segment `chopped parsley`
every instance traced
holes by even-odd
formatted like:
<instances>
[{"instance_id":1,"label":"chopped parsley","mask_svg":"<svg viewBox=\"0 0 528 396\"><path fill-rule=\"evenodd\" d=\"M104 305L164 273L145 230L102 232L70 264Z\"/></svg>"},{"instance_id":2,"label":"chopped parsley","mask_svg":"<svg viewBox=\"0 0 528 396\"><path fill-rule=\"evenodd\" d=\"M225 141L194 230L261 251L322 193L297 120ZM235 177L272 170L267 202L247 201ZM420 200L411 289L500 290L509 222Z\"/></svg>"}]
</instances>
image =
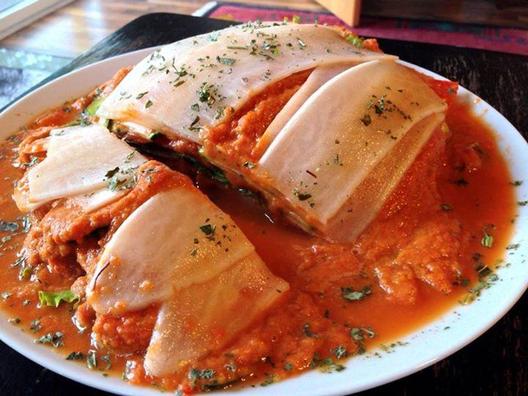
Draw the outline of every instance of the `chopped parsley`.
<instances>
[{"instance_id":1,"label":"chopped parsley","mask_svg":"<svg viewBox=\"0 0 528 396\"><path fill-rule=\"evenodd\" d=\"M362 341L366 339L364 338L374 338L376 334L374 330L372 328L368 327L366 328L351 328L350 333L351 337L356 341Z\"/></svg>"},{"instance_id":2,"label":"chopped parsley","mask_svg":"<svg viewBox=\"0 0 528 396\"><path fill-rule=\"evenodd\" d=\"M18 223L16 222L12 222L1 220L0 221L0 231L3 232L8 232L13 233L18 231L19 227Z\"/></svg>"},{"instance_id":3,"label":"chopped parsley","mask_svg":"<svg viewBox=\"0 0 528 396\"><path fill-rule=\"evenodd\" d=\"M27 260L23 260L22 265L20 267L18 276L19 280L29 280L33 272L33 267L27 264Z\"/></svg>"},{"instance_id":4,"label":"chopped parsley","mask_svg":"<svg viewBox=\"0 0 528 396\"><path fill-rule=\"evenodd\" d=\"M378 100L374 102L373 106L374 106L375 113L378 115L382 115L385 110L385 95L382 95Z\"/></svg>"},{"instance_id":5,"label":"chopped parsley","mask_svg":"<svg viewBox=\"0 0 528 396\"><path fill-rule=\"evenodd\" d=\"M28 233L30 231L32 223L30 218L29 215L26 215L21 218L21 222L22 228L24 233Z\"/></svg>"},{"instance_id":6,"label":"chopped parsley","mask_svg":"<svg viewBox=\"0 0 528 396\"><path fill-rule=\"evenodd\" d=\"M259 385L263 387L268 386L274 383L276 379L276 375L274 374L267 374L264 380L264 381Z\"/></svg>"},{"instance_id":7,"label":"chopped parsley","mask_svg":"<svg viewBox=\"0 0 528 396\"><path fill-rule=\"evenodd\" d=\"M150 108L153 104L153 103L150 99L146 101L145 106L146 109Z\"/></svg>"},{"instance_id":8,"label":"chopped parsley","mask_svg":"<svg viewBox=\"0 0 528 396\"><path fill-rule=\"evenodd\" d=\"M86 364L88 368L92 370L97 368L98 363L97 360L97 352L94 350L89 350L86 359Z\"/></svg>"},{"instance_id":9,"label":"chopped parsley","mask_svg":"<svg viewBox=\"0 0 528 396\"><path fill-rule=\"evenodd\" d=\"M8 236L1 237L0 240L0 248L4 246L3 245L11 240L12 238L11 236L7 235Z\"/></svg>"},{"instance_id":10,"label":"chopped parsley","mask_svg":"<svg viewBox=\"0 0 528 396\"><path fill-rule=\"evenodd\" d=\"M356 328L351 328L350 333L351 338L355 341L358 347L358 353L363 354L366 350L364 342L367 338L369 339L374 338L376 334L373 329L369 327L365 328L360 328L354 327Z\"/></svg>"},{"instance_id":11,"label":"chopped parsley","mask_svg":"<svg viewBox=\"0 0 528 396\"><path fill-rule=\"evenodd\" d=\"M479 298L483 290L490 288L499 278L490 268L485 265L480 264L477 270L479 277L479 282L475 286L471 288L465 296L459 302L463 305L467 305L473 302Z\"/></svg>"},{"instance_id":12,"label":"chopped parsley","mask_svg":"<svg viewBox=\"0 0 528 396\"><path fill-rule=\"evenodd\" d=\"M283 367L285 371L289 371L288 372L293 370L293 366L290 362L286 362Z\"/></svg>"},{"instance_id":13,"label":"chopped parsley","mask_svg":"<svg viewBox=\"0 0 528 396\"><path fill-rule=\"evenodd\" d=\"M42 327L41 323L39 319L34 319L33 321L32 319L30 326L30 330L35 333L41 330L42 328Z\"/></svg>"},{"instance_id":14,"label":"chopped parsley","mask_svg":"<svg viewBox=\"0 0 528 396\"><path fill-rule=\"evenodd\" d=\"M210 106L212 106L217 100L216 96L214 96L218 93L216 88L213 84L209 84L205 82L203 82L198 92L198 98L200 102L205 103Z\"/></svg>"},{"instance_id":15,"label":"chopped parsley","mask_svg":"<svg viewBox=\"0 0 528 396\"><path fill-rule=\"evenodd\" d=\"M306 48L306 44L302 39L298 38L297 37L297 41L299 45L299 48L302 50Z\"/></svg>"},{"instance_id":16,"label":"chopped parsley","mask_svg":"<svg viewBox=\"0 0 528 396\"><path fill-rule=\"evenodd\" d=\"M346 368L343 365L335 363L332 358L329 357L325 359L321 359L317 353L315 353L310 363L310 368L319 368L323 372L327 373L338 372L342 371Z\"/></svg>"},{"instance_id":17,"label":"chopped parsley","mask_svg":"<svg viewBox=\"0 0 528 396\"><path fill-rule=\"evenodd\" d=\"M111 360L110 355L107 354L100 357L100 360L105 363L105 366L101 369L104 370L108 370L112 367L112 363Z\"/></svg>"},{"instance_id":18,"label":"chopped parsley","mask_svg":"<svg viewBox=\"0 0 528 396\"><path fill-rule=\"evenodd\" d=\"M214 235L216 228L216 226L211 224L205 224L201 226L200 225L200 230L207 236L209 237Z\"/></svg>"},{"instance_id":19,"label":"chopped parsley","mask_svg":"<svg viewBox=\"0 0 528 396\"><path fill-rule=\"evenodd\" d=\"M341 290L341 295L345 300L350 301L360 301L372 294L372 290L370 286L365 286L360 290L356 290L351 287L342 287Z\"/></svg>"},{"instance_id":20,"label":"chopped parsley","mask_svg":"<svg viewBox=\"0 0 528 396\"><path fill-rule=\"evenodd\" d=\"M348 353L346 347L342 345L338 345L337 347L333 349L333 352L336 357L338 360L344 358L348 356Z\"/></svg>"},{"instance_id":21,"label":"chopped parsley","mask_svg":"<svg viewBox=\"0 0 528 396\"><path fill-rule=\"evenodd\" d=\"M225 48L232 50L247 50L250 48L247 46L228 46Z\"/></svg>"},{"instance_id":22,"label":"chopped parsley","mask_svg":"<svg viewBox=\"0 0 528 396\"><path fill-rule=\"evenodd\" d=\"M493 246L494 239L495 238L486 231L484 231L484 234L481 240L481 244L483 247L490 248Z\"/></svg>"},{"instance_id":23,"label":"chopped parsley","mask_svg":"<svg viewBox=\"0 0 528 396\"><path fill-rule=\"evenodd\" d=\"M119 166L115 168L110 170L105 174L104 182L105 180L107 184L107 188L111 191L120 191L124 190L131 189L137 184L138 179L136 173L137 167L132 167L125 169L121 170Z\"/></svg>"},{"instance_id":24,"label":"chopped parsley","mask_svg":"<svg viewBox=\"0 0 528 396\"><path fill-rule=\"evenodd\" d=\"M398 342L394 342L388 345L386 344L380 344L380 347L384 352L388 353L392 353L396 347L409 345L408 344L408 342L396 341Z\"/></svg>"},{"instance_id":25,"label":"chopped parsley","mask_svg":"<svg viewBox=\"0 0 528 396\"><path fill-rule=\"evenodd\" d=\"M201 126L197 124L200 120L200 117L198 116L196 116L189 126L189 130L192 131L197 131L201 130Z\"/></svg>"},{"instance_id":26,"label":"chopped parsley","mask_svg":"<svg viewBox=\"0 0 528 396\"><path fill-rule=\"evenodd\" d=\"M44 344L49 344L56 348L62 347L64 345L63 340L64 335L62 332L56 331L58 332L50 332L39 338L34 341L35 343Z\"/></svg>"},{"instance_id":27,"label":"chopped parsley","mask_svg":"<svg viewBox=\"0 0 528 396\"><path fill-rule=\"evenodd\" d=\"M130 162L136 153L136 150L134 150L130 152L126 157L124 162L126 163L130 163Z\"/></svg>"},{"instance_id":28,"label":"chopped parsley","mask_svg":"<svg viewBox=\"0 0 528 396\"><path fill-rule=\"evenodd\" d=\"M364 40L358 36L352 34L348 34L345 38L345 40L357 48L362 49L364 44Z\"/></svg>"},{"instance_id":29,"label":"chopped parsley","mask_svg":"<svg viewBox=\"0 0 528 396\"><path fill-rule=\"evenodd\" d=\"M217 56L216 60L217 58L218 63L229 66L232 66L236 61L235 59L227 57L223 57Z\"/></svg>"},{"instance_id":30,"label":"chopped parsley","mask_svg":"<svg viewBox=\"0 0 528 396\"><path fill-rule=\"evenodd\" d=\"M66 360L83 360L85 356L84 355L82 352L71 352L71 353L67 355Z\"/></svg>"},{"instance_id":31,"label":"chopped parsley","mask_svg":"<svg viewBox=\"0 0 528 396\"><path fill-rule=\"evenodd\" d=\"M212 380L215 378L216 372L212 369L203 369L191 368L188 373L188 378L191 382L192 386L194 387L194 386L198 380Z\"/></svg>"},{"instance_id":32,"label":"chopped parsley","mask_svg":"<svg viewBox=\"0 0 528 396\"><path fill-rule=\"evenodd\" d=\"M371 124L372 120L369 114L365 114L360 120L365 126L369 126Z\"/></svg>"},{"instance_id":33,"label":"chopped parsley","mask_svg":"<svg viewBox=\"0 0 528 396\"><path fill-rule=\"evenodd\" d=\"M311 194L307 193L303 193L299 192L298 194L297 192L297 197L299 200L300 201L304 201L309 199L313 196Z\"/></svg>"}]
</instances>

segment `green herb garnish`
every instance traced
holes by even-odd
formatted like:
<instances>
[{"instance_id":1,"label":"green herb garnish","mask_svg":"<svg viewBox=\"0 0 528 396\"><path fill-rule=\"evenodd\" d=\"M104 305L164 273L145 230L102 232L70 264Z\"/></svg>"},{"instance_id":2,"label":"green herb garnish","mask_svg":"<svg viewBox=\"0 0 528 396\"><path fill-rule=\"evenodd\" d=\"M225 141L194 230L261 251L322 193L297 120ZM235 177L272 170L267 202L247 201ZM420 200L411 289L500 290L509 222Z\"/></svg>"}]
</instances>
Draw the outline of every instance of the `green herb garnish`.
<instances>
[{"instance_id":1,"label":"green herb garnish","mask_svg":"<svg viewBox=\"0 0 528 396\"><path fill-rule=\"evenodd\" d=\"M300 201L304 201L309 199L313 196L311 194L307 193L299 193L301 192L297 193L297 197L299 200Z\"/></svg>"},{"instance_id":2,"label":"green herb garnish","mask_svg":"<svg viewBox=\"0 0 528 396\"><path fill-rule=\"evenodd\" d=\"M351 34L350 34L345 37L345 40L357 48L362 49L364 44L364 40L358 36Z\"/></svg>"},{"instance_id":3,"label":"green herb garnish","mask_svg":"<svg viewBox=\"0 0 528 396\"><path fill-rule=\"evenodd\" d=\"M18 223L14 222L4 221L5 220L0 220L0 232L8 232L13 233L17 231L18 231L19 227Z\"/></svg>"},{"instance_id":4,"label":"green herb garnish","mask_svg":"<svg viewBox=\"0 0 528 396\"><path fill-rule=\"evenodd\" d=\"M488 232L484 230L484 234L481 240L481 244L483 247L490 248L493 246L494 238L492 235L488 234Z\"/></svg>"},{"instance_id":5,"label":"green herb garnish","mask_svg":"<svg viewBox=\"0 0 528 396\"><path fill-rule=\"evenodd\" d=\"M332 358L329 357L325 359L320 359L319 354L315 353L310 363L310 368L319 368L323 372L327 373L344 371L345 367L343 365L335 363Z\"/></svg>"},{"instance_id":6,"label":"green herb garnish","mask_svg":"<svg viewBox=\"0 0 528 396\"><path fill-rule=\"evenodd\" d=\"M86 359L86 363L88 368L92 370L97 368L98 363L97 360L97 352L94 350L89 350Z\"/></svg>"},{"instance_id":7,"label":"green herb garnish","mask_svg":"<svg viewBox=\"0 0 528 396\"><path fill-rule=\"evenodd\" d=\"M34 321L33 319L30 325L30 330L35 333L41 330L42 328L41 323L39 319L35 319Z\"/></svg>"},{"instance_id":8,"label":"green herb garnish","mask_svg":"<svg viewBox=\"0 0 528 396\"><path fill-rule=\"evenodd\" d=\"M67 354L66 360L83 360L85 356L84 355L82 352L71 352L68 356Z\"/></svg>"},{"instance_id":9,"label":"green herb garnish","mask_svg":"<svg viewBox=\"0 0 528 396\"><path fill-rule=\"evenodd\" d=\"M336 357L338 360L344 358L348 356L348 353L346 347L342 345L338 345L337 347L333 349L333 352Z\"/></svg>"},{"instance_id":10,"label":"green herb garnish","mask_svg":"<svg viewBox=\"0 0 528 396\"><path fill-rule=\"evenodd\" d=\"M371 115L365 114L360 120L365 126L369 126L371 124L372 120L370 116Z\"/></svg>"},{"instance_id":11,"label":"green herb garnish","mask_svg":"<svg viewBox=\"0 0 528 396\"><path fill-rule=\"evenodd\" d=\"M344 299L348 301L360 301L372 294L372 290L370 286L366 286L360 290L356 290L351 287L345 287L341 288L341 294Z\"/></svg>"},{"instance_id":12,"label":"green herb garnish","mask_svg":"<svg viewBox=\"0 0 528 396\"><path fill-rule=\"evenodd\" d=\"M224 65L231 66L236 62L236 60L232 58L224 57L217 56L216 60L217 58L218 63L220 63Z\"/></svg>"},{"instance_id":13,"label":"green herb garnish","mask_svg":"<svg viewBox=\"0 0 528 396\"><path fill-rule=\"evenodd\" d=\"M56 331L58 332L52 333L53 332L48 333L33 342L37 343L44 344L49 344L56 348L62 347L64 344L63 345L63 340L64 334L61 332Z\"/></svg>"},{"instance_id":14,"label":"green herb garnish","mask_svg":"<svg viewBox=\"0 0 528 396\"><path fill-rule=\"evenodd\" d=\"M80 300L80 297L76 295L70 290L65 290L61 291L54 292L50 291L38 291L39 301L41 306L45 306L58 307L61 302L65 302L70 303L76 302Z\"/></svg>"},{"instance_id":15,"label":"green herb garnish","mask_svg":"<svg viewBox=\"0 0 528 396\"><path fill-rule=\"evenodd\" d=\"M205 224L201 226L200 225L200 229L206 236L210 236L214 235L216 227L217 226L215 226L211 224Z\"/></svg>"}]
</instances>

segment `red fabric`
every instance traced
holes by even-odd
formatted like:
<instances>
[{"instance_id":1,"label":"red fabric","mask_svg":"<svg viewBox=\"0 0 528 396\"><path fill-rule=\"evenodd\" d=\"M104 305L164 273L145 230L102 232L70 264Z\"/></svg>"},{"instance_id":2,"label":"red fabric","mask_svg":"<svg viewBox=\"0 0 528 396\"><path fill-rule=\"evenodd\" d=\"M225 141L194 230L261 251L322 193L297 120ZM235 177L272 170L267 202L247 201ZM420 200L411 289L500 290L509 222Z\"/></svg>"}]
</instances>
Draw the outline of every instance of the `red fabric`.
<instances>
[{"instance_id":1,"label":"red fabric","mask_svg":"<svg viewBox=\"0 0 528 396\"><path fill-rule=\"evenodd\" d=\"M421 21L415 21L406 19L361 17L361 26L351 29L359 35L367 37L383 38L448 45L497 51L517 54L528 55L528 30L512 28L489 27L445 22ZM332 14L298 10L245 5L233 3L222 3L206 16L245 22L252 20L277 20L281 21L286 17L299 16L302 22L312 22L316 20L320 23L347 25Z\"/></svg>"}]
</instances>

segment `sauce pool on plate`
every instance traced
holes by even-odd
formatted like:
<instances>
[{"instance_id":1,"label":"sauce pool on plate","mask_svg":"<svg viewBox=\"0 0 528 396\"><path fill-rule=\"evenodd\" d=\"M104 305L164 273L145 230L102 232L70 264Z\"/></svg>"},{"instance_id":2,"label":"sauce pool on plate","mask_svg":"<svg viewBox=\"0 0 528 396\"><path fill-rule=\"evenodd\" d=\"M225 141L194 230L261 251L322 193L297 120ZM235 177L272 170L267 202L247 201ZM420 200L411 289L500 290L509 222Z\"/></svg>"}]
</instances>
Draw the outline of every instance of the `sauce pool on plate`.
<instances>
[{"instance_id":1,"label":"sauce pool on plate","mask_svg":"<svg viewBox=\"0 0 528 396\"><path fill-rule=\"evenodd\" d=\"M14 183L24 174L16 165L16 148L21 136L15 136L0 146L0 293L0 303L7 319L13 324L34 337L36 342L55 348L69 360L78 361L105 374L123 374L124 378L135 384L155 384L165 389L173 389L182 384L185 389L202 382L204 391L233 386L241 382L268 384L315 367L328 372L343 370L345 358L366 352L380 345L389 345L460 303L468 304L494 281L493 272L503 257L515 217L515 182L511 177L491 131L465 105L455 102L448 107L447 121L450 131L436 132L413 164L376 219L352 245L332 244L303 232L266 210L254 194L245 194L199 177L195 181L217 206L231 216L248 238L270 270L290 283L290 291L276 308L268 312L220 352L214 352L196 362L188 370L155 379L145 373L142 364L144 351L127 348L136 341L149 336L155 321L156 307L118 318L106 317L97 323L100 332L116 350L98 349L91 345L90 329L83 329L71 321L78 301L62 302L57 306L43 306L39 292L50 290L67 290L82 272L80 267L66 273L43 267L30 267L18 254L30 225L26 216L19 212L11 197ZM461 270L454 283L428 272L428 261L447 270L454 260ZM50 125L61 125L73 116L58 109L46 122ZM393 251L400 268L413 268L414 273L420 272L420 282L403 271L396 273L390 257ZM440 237L438 227L449 227ZM454 243L461 249L453 250Z\"/></svg>"}]
</instances>

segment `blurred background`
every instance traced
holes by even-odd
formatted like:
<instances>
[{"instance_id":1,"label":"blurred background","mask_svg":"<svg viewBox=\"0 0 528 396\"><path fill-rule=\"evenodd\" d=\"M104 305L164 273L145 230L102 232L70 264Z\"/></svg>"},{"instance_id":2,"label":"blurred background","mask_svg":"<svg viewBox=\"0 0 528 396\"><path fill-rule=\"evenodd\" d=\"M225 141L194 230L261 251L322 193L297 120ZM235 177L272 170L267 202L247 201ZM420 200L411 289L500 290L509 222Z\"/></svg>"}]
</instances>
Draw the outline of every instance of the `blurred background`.
<instances>
[{"instance_id":1,"label":"blurred background","mask_svg":"<svg viewBox=\"0 0 528 396\"><path fill-rule=\"evenodd\" d=\"M360 35L463 46L528 55L528 0L452 0L448 1L416 0L252 0L233 2L212 2L205 0L0 0L0 109L29 88L65 65L108 35L132 20L147 13L164 12L187 14L242 21L255 19L278 20L296 15L304 22L338 23L349 26L353 24Z\"/></svg>"}]
</instances>

